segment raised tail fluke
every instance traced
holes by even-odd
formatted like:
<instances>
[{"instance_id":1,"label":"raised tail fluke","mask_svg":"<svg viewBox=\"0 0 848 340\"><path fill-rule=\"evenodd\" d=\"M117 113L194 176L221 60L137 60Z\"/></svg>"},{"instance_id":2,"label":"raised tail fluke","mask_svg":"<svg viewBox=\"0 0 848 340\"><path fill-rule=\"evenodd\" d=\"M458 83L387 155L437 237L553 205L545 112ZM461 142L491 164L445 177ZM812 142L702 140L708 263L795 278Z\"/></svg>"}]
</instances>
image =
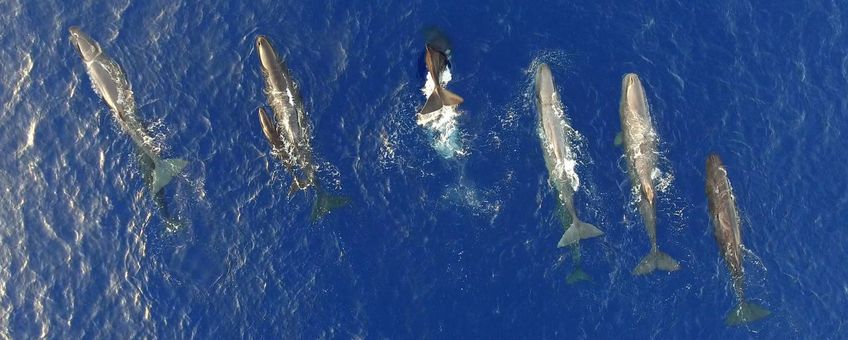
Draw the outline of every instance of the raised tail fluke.
<instances>
[{"instance_id":1,"label":"raised tail fluke","mask_svg":"<svg viewBox=\"0 0 848 340\"><path fill-rule=\"evenodd\" d=\"M439 96L439 91L433 91L427 100L423 108L419 114L419 116L424 116L432 112L440 110L443 106L443 102L440 95Z\"/></svg>"},{"instance_id":2,"label":"raised tail fluke","mask_svg":"<svg viewBox=\"0 0 848 340\"><path fill-rule=\"evenodd\" d=\"M642 275L650 273L658 269L670 272L680 269L680 264L669 255L658 250L652 250L649 254L644 257L633 271L633 275Z\"/></svg>"},{"instance_id":3,"label":"raised tail fluke","mask_svg":"<svg viewBox=\"0 0 848 340\"><path fill-rule=\"evenodd\" d=\"M166 185L170 182L175 175L182 171L182 170L188 163L186 160L173 158L175 159L168 159L160 160L154 163L152 189L153 194L157 193Z\"/></svg>"},{"instance_id":4,"label":"raised tail fluke","mask_svg":"<svg viewBox=\"0 0 848 340\"><path fill-rule=\"evenodd\" d=\"M737 308L729 313L725 321L726 324L731 326L744 324L762 319L772 314L769 310L759 305L749 302L742 302Z\"/></svg>"},{"instance_id":5,"label":"raised tail fluke","mask_svg":"<svg viewBox=\"0 0 848 340\"><path fill-rule=\"evenodd\" d=\"M566 278L566 283L570 285L586 281L591 281L591 277L584 271L583 271L581 267L577 266Z\"/></svg>"},{"instance_id":6,"label":"raised tail fluke","mask_svg":"<svg viewBox=\"0 0 848 340\"><path fill-rule=\"evenodd\" d=\"M458 105L464 102L464 99L458 95L444 88L442 88L439 90L443 105L451 106Z\"/></svg>"},{"instance_id":7,"label":"raised tail fluke","mask_svg":"<svg viewBox=\"0 0 848 340\"><path fill-rule=\"evenodd\" d=\"M419 114L419 116L425 116L430 113L440 110L444 105L451 106L461 104L464 100L463 98L448 90L440 87L437 87L429 96L423 108Z\"/></svg>"},{"instance_id":8,"label":"raised tail fluke","mask_svg":"<svg viewBox=\"0 0 848 340\"><path fill-rule=\"evenodd\" d=\"M564 233L558 244L558 247L565 247L578 242L583 239L591 238L603 235L604 233L592 224L586 223L574 218L574 222L572 224Z\"/></svg>"},{"instance_id":9,"label":"raised tail fluke","mask_svg":"<svg viewBox=\"0 0 848 340\"><path fill-rule=\"evenodd\" d=\"M327 193L322 190L316 190L317 194L316 202L312 210L311 218L313 222L321 218L326 215L331 211L338 208L346 206L350 203L350 198L343 196L335 196Z\"/></svg>"}]
</instances>

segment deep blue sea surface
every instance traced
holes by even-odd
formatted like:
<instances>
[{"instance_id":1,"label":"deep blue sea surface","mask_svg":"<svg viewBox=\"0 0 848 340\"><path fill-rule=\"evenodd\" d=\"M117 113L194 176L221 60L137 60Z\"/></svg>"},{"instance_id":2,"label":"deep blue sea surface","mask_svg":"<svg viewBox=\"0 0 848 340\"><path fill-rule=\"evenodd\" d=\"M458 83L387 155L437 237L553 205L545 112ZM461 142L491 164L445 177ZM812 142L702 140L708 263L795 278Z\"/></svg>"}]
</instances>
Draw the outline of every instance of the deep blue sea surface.
<instances>
[{"instance_id":1,"label":"deep blue sea surface","mask_svg":"<svg viewBox=\"0 0 848 340\"><path fill-rule=\"evenodd\" d=\"M845 130L848 125L848 5L834 1L578 1L574 2L444 1L211 1L201 4L170 1L61 2L8 0L0 2L0 261L0 338L347 338L710 339L733 338L848 338L848 268L845 264L848 155ZM312 224L313 190L287 198L291 177L272 155L255 112L267 102L254 41L259 33L269 36L297 79L314 131L313 146L324 188L350 197L353 203ZM681 271L638 277L630 273L650 246L634 201L621 150L612 143L620 128L619 109L622 76L629 71L641 75L659 137L664 188L658 194L658 243L682 263ZM534 69L541 61L550 64L571 125L582 137L576 144L581 185L574 202L580 216L605 231L605 236L580 243L580 262L593 281L568 285L565 279L574 266L571 250L555 247L563 231L539 140L533 92ZM142 178L136 148L96 92L67 34L71 25L80 25L123 68L134 91L139 115L163 146L163 156L189 159L189 165L165 190L169 212L185 222L179 230L169 231ZM747 297L773 311L769 318L741 327L726 327L724 317L738 304L712 232L704 191L705 157L714 150L724 159L742 217ZM450 90L463 96L448 151L435 140L439 134L416 124L415 115L423 105L425 32L439 27L452 41Z\"/></svg>"}]
</instances>

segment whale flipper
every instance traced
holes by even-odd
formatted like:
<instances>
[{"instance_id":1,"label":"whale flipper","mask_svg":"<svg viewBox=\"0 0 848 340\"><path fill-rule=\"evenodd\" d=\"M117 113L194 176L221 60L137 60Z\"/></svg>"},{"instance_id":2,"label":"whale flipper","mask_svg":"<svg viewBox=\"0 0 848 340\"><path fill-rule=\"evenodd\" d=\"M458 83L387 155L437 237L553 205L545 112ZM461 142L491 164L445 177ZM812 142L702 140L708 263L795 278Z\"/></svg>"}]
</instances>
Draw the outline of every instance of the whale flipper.
<instances>
[{"instance_id":1,"label":"whale flipper","mask_svg":"<svg viewBox=\"0 0 848 340\"><path fill-rule=\"evenodd\" d=\"M677 271L680 267L679 263L669 255L658 250L657 250L651 252L644 257L633 271L633 275L642 275L650 273L657 269L660 269L666 271Z\"/></svg>"},{"instance_id":2,"label":"whale flipper","mask_svg":"<svg viewBox=\"0 0 848 340\"><path fill-rule=\"evenodd\" d=\"M579 220L575 217L572 224L564 233L558 244L558 247L564 247L578 242L583 239L591 238L603 235L604 233L592 224L586 223Z\"/></svg>"},{"instance_id":3,"label":"whale flipper","mask_svg":"<svg viewBox=\"0 0 848 340\"><path fill-rule=\"evenodd\" d=\"M746 302L742 302L738 307L729 313L725 321L726 325L739 325L759 320L768 316L771 312L767 309L754 303Z\"/></svg>"},{"instance_id":4,"label":"whale flipper","mask_svg":"<svg viewBox=\"0 0 848 340\"><path fill-rule=\"evenodd\" d=\"M174 176L180 172L188 163L186 160L174 158L175 159L170 159L160 160L154 163L152 189L153 194L158 193L163 187L169 183Z\"/></svg>"}]
</instances>

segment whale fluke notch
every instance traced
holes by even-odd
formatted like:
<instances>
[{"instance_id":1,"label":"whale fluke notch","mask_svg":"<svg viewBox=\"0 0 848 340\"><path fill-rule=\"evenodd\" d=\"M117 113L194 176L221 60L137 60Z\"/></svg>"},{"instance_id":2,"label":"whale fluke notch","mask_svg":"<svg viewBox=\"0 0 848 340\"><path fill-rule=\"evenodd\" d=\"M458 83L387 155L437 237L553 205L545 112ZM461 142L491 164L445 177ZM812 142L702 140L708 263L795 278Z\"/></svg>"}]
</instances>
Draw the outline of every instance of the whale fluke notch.
<instances>
[{"instance_id":1,"label":"whale fluke notch","mask_svg":"<svg viewBox=\"0 0 848 340\"><path fill-rule=\"evenodd\" d=\"M182 171L182 169L186 166L188 162L182 159L173 158L171 159L160 160L155 163L153 171L152 192L155 194L159 192L162 188L170 182L175 175Z\"/></svg>"},{"instance_id":2,"label":"whale fluke notch","mask_svg":"<svg viewBox=\"0 0 848 340\"><path fill-rule=\"evenodd\" d=\"M461 104L464 100L462 97L446 89L442 88L438 85L437 89L429 96L425 105L419 115L425 115L432 112L440 110L444 106L452 106Z\"/></svg>"},{"instance_id":3,"label":"whale fluke notch","mask_svg":"<svg viewBox=\"0 0 848 340\"><path fill-rule=\"evenodd\" d=\"M335 196L327 193L322 190L318 190L315 204L312 209L311 218L313 222L314 222L326 215L333 210L339 208L344 207L350 204L350 198L343 196Z\"/></svg>"},{"instance_id":4,"label":"whale fluke notch","mask_svg":"<svg viewBox=\"0 0 848 340\"><path fill-rule=\"evenodd\" d=\"M772 313L767 309L759 305L749 302L742 302L739 306L729 313L725 321L726 324L732 326L744 324L762 319L770 315Z\"/></svg>"},{"instance_id":5,"label":"whale fluke notch","mask_svg":"<svg viewBox=\"0 0 848 340\"><path fill-rule=\"evenodd\" d=\"M566 278L566 283L570 285L582 282L587 282L591 281L591 277L580 267L576 267Z\"/></svg>"},{"instance_id":6,"label":"whale fluke notch","mask_svg":"<svg viewBox=\"0 0 848 340\"><path fill-rule=\"evenodd\" d=\"M591 224L578 220L574 217L574 221L568 229L564 233L557 246L561 248L578 242L581 240L600 236L604 234L600 229Z\"/></svg>"},{"instance_id":7,"label":"whale fluke notch","mask_svg":"<svg viewBox=\"0 0 848 340\"><path fill-rule=\"evenodd\" d=\"M658 250L654 250L644 257L633 271L633 275L643 275L648 274L658 269L670 272L675 271L680 269L680 264L669 255Z\"/></svg>"}]
</instances>

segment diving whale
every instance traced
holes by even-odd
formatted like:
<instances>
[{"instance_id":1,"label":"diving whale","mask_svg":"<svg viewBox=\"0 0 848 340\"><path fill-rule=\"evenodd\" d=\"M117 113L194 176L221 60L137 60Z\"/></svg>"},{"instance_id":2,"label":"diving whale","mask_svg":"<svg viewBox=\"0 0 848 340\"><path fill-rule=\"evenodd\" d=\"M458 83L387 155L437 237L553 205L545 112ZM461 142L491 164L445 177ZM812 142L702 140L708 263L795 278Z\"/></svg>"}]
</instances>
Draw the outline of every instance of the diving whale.
<instances>
[{"instance_id":1,"label":"diving whale","mask_svg":"<svg viewBox=\"0 0 848 340\"><path fill-rule=\"evenodd\" d=\"M731 274L733 287L740 304L727 317L725 321L727 325L736 325L751 322L764 318L771 313L763 307L745 300L743 287L744 283L744 272L742 264L742 245L740 227L740 220L731 186L725 169L718 155L714 153L709 155L706 164L706 184L705 189L708 200L709 211L714 227L714 235L718 246Z\"/></svg>"},{"instance_id":2,"label":"diving whale","mask_svg":"<svg viewBox=\"0 0 848 340\"><path fill-rule=\"evenodd\" d=\"M536 104L539 122L540 140L544 155L545 162L549 173L549 180L558 192L558 201L562 206L571 223L566 227L563 235L558 243L559 248L577 243L582 239L592 238L603 235L603 232L591 224L581 221L578 217L574 207L573 196L579 185L579 179L574 169L577 162L575 153L571 148L567 131L572 129L564 115L564 110L554 85L551 71L548 65L542 63L537 70L535 80Z\"/></svg>"},{"instance_id":3,"label":"diving whale","mask_svg":"<svg viewBox=\"0 0 848 340\"><path fill-rule=\"evenodd\" d=\"M69 28L70 39L83 60L90 79L97 93L107 104L115 116L121 127L131 138L141 153L143 167L146 171L142 176L149 179L150 189L155 196L178 173L186 166L187 161L180 159L161 159L157 148L152 145L153 138L142 124L135 113L135 104L131 88L120 66L103 52L99 44L82 31L79 27L74 26Z\"/></svg>"},{"instance_id":4,"label":"diving whale","mask_svg":"<svg viewBox=\"0 0 848 340\"><path fill-rule=\"evenodd\" d=\"M638 207L643 219L651 245L650 253L642 259L632 273L638 275L646 274L658 269L669 271L674 271L680 268L679 263L666 253L659 251L656 239L656 214L654 185L657 159L657 136L650 114L644 90L639 77L635 74L630 73L625 75L622 82L622 92L620 104L621 134L615 143L621 143L624 149L628 172L632 184L639 193Z\"/></svg>"},{"instance_id":5,"label":"diving whale","mask_svg":"<svg viewBox=\"0 0 848 340\"><path fill-rule=\"evenodd\" d=\"M320 186L316 185L318 166L313 159L313 153L311 145L312 127L304 109L298 87L285 63L279 56L266 36L258 35L255 42L259 57L261 70L265 81L265 92L268 103L274 115L273 120L262 107L258 111L259 119L264 135L271 145L273 152L293 178L289 192L289 196L300 190L305 190L314 186L317 194L317 200L312 212L313 220L321 217L331 210L348 204L349 198L328 195Z\"/></svg>"},{"instance_id":6,"label":"diving whale","mask_svg":"<svg viewBox=\"0 0 848 340\"><path fill-rule=\"evenodd\" d=\"M427 121L426 115L439 110L444 106L451 106L460 104L465 100L456 94L442 87L441 80L441 75L447 67L448 63L445 47L438 43L434 42L428 42L425 47L425 60L427 69L430 76L434 82L435 88L428 98L424 106L418 115L418 121Z\"/></svg>"}]
</instances>

